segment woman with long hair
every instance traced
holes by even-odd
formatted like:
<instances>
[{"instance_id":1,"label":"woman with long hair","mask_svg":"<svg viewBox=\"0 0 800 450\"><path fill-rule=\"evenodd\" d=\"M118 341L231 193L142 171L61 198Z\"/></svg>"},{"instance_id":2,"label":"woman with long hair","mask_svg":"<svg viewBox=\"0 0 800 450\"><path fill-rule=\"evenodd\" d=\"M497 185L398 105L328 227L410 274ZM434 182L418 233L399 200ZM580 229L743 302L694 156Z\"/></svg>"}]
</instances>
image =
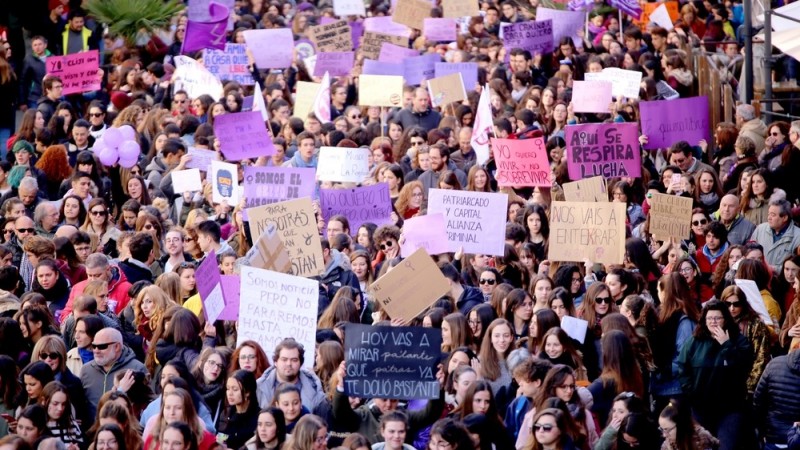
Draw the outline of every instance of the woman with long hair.
<instances>
[{"instance_id":1,"label":"woman with long hair","mask_svg":"<svg viewBox=\"0 0 800 450\"><path fill-rule=\"evenodd\" d=\"M13 416L17 406L17 401L22 390L22 385L18 378L18 374L19 370L14 360L10 357L6 355L0 355L0 413ZM4 420L0 420L0 435L4 435L8 434L9 426L8 422Z\"/></svg>"},{"instance_id":2,"label":"woman with long hair","mask_svg":"<svg viewBox=\"0 0 800 450\"><path fill-rule=\"evenodd\" d=\"M472 341L472 335L465 316L458 312L447 314L444 318L441 326L442 338L442 352L450 352L457 348L469 346Z\"/></svg>"},{"instance_id":3,"label":"woman with long hair","mask_svg":"<svg viewBox=\"0 0 800 450\"><path fill-rule=\"evenodd\" d=\"M34 280L31 285L31 291L39 293L47 298L50 310L56 319L57 323L69 298L71 285L69 281L58 268L57 263L51 259L42 259L36 264L36 268L34 274Z\"/></svg>"},{"instance_id":4,"label":"woman with long hair","mask_svg":"<svg viewBox=\"0 0 800 450\"><path fill-rule=\"evenodd\" d=\"M348 286L344 286L339 289L328 307L322 312L317 325L317 329L333 329L336 324L341 322L356 323L360 323L358 309L353 299L357 294L354 289Z\"/></svg>"},{"instance_id":5,"label":"woman with long hair","mask_svg":"<svg viewBox=\"0 0 800 450\"><path fill-rule=\"evenodd\" d=\"M550 294L555 287L554 281L546 275L540 274L530 281L530 294L534 302L533 307L533 311L534 313L542 309L548 309L548 299Z\"/></svg>"},{"instance_id":6,"label":"woman with long hair","mask_svg":"<svg viewBox=\"0 0 800 450\"><path fill-rule=\"evenodd\" d=\"M501 417L496 399L492 392L492 388L489 382L485 380L478 380L471 384L467 390L463 400L459 405L449 416L456 419L462 420L469 415L475 413L484 415L491 426L497 432L493 437L493 443L499 448L510 448L512 444L507 436L507 431Z\"/></svg>"},{"instance_id":7,"label":"woman with long hair","mask_svg":"<svg viewBox=\"0 0 800 450\"><path fill-rule=\"evenodd\" d=\"M44 438L49 437L49 430L47 426L47 412L40 404L33 404L26 407L18 414L17 421L17 429L16 434L23 438L33 448L38 448Z\"/></svg>"},{"instance_id":8,"label":"woman with long hair","mask_svg":"<svg viewBox=\"0 0 800 450\"><path fill-rule=\"evenodd\" d=\"M538 355L539 358L548 361L554 365L561 364L566 365L574 370L578 381L587 382L586 370L583 364L583 360L581 354L575 347L574 342L561 327L553 327L544 334L543 341L542 350Z\"/></svg>"},{"instance_id":9,"label":"woman with long hair","mask_svg":"<svg viewBox=\"0 0 800 450\"><path fill-rule=\"evenodd\" d=\"M200 358L201 342L198 338L202 331L198 317L187 309L171 305L166 311L173 310L171 314L165 313L164 318L160 326L164 328L162 333L156 332L154 339L155 344L152 352L148 353L146 364L155 368L156 362L165 362L177 359L184 362L187 367L194 367ZM206 337L202 344L208 347L213 346L214 338Z\"/></svg>"},{"instance_id":10,"label":"woman with long hair","mask_svg":"<svg viewBox=\"0 0 800 450\"><path fill-rule=\"evenodd\" d=\"M480 367L480 375L491 384L494 395L497 396L501 391L505 392L512 380L506 361L507 358L513 347L513 325L505 319L495 319L489 326L485 335L488 339L484 338L481 347L479 357L481 362Z\"/></svg>"},{"instance_id":11,"label":"woman with long hair","mask_svg":"<svg viewBox=\"0 0 800 450\"><path fill-rule=\"evenodd\" d=\"M217 431L226 435L225 445L231 448L240 448L256 431L259 407L256 392L256 380L252 372L240 370L233 373L226 381L226 413L217 420Z\"/></svg>"},{"instance_id":12,"label":"woman with long hair","mask_svg":"<svg viewBox=\"0 0 800 450\"><path fill-rule=\"evenodd\" d=\"M57 381L53 381L44 387L39 403L46 409L48 417L47 425L51 435L58 438L64 443L68 445L73 444L78 445L82 445L84 441L78 421L73 416L72 404L67 387Z\"/></svg>"},{"instance_id":13,"label":"woman with long hair","mask_svg":"<svg viewBox=\"0 0 800 450\"><path fill-rule=\"evenodd\" d=\"M770 201L774 199L786 199L786 192L775 186L769 172L765 169L757 169L751 174L747 188L742 194L740 204L740 211L743 216L757 226L758 225L767 221L767 214Z\"/></svg>"},{"instance_id":14,"label":"woman with long hair","mask_svg":"<svg viewBox=\"0 0 800 450\"><path fill-rule=\"evenodd\" d=\"M87 279L86 269L78 256L73 244L67 237L56 237L53 241L55 248L57 261L62 262L60 269L72 286Z\"/></svg>"},{"instance_id":15,"label":"woman with long hair","mask_svg":"<svg viewBox=\"0 0 800 450\"><path fill-rule=\"evenodd\" d=\"M577 317L577 312L573 302L573 296L563 287L558 286L552 291L548 297L548 302L549 308L555 312L559 319L563 319L564 316Z\"/></svg>"},{"instance_id":16,"label":"woman with long hair","mask_svg":"<svg viewBox=\"0 0 800 450\"><path fill-rule=\"evenodd\" d=\"M676 265L676 273L683 277L687 284L688 290L686 300L698 305L712 298L714 294L709 282L703 277L697 264L693 258L687 256L680 259Z\"/></svg>"},{"instance_id":17,"label":"woman with long hair","mask_svg":"<svg viewBox=\"0 0 800 450\"><path fill-rule=\"evenodd\" d=\"M397 212L403 219L408 219L413 217L419 213L421 207L424 202L424 189L422 183L416 180L407 183L401 188L394 205Z\"/></svg>"},{"instance_id":18,"label":"woman with long hair","mask_svg":"<svg viewBox=\"0 0 800 450\"><path fill-rule=\"evenodd\" d=\"M89 450L127 450L125 435L120 427L114 424L107 424L98 428L97 432L92 442L89 447Z\"/></svg>"},{"instance_id":19,"label":"woman with long hair","mask_svg":"<svg viewBox=\"0 0 800 450\"><path fill-rule=\"evenodd\" d=\"M659 430L662 434L664 441L660 450L684 450L707 449L717 449L720 443L712 434L695 421L689 408L681 402L677 400L670 400L658 417Z\"/></svg>"},{"instance_id":20,"label":"woman with long hair","mask_svg":"<svg viewBox=\"0 0 800 450\"><path fill-rule=\"evenodd\" d=\"M475 445L469 431L462 422L449 418L444 418L434 423L430 433L431 438L430 443L430 448L439 449L466 450L474 450Z\"/></svg>"},{"instance_id":21,"label":"woman with long hair","mask_svg":"<svg viewBox=\"0 0 800 450\"><path fill-rule=\"evenodd\" d=\"M241 369L253 372L257 380L270 366L266 354L260 345L256 342L252 340L246 340L239 345L233 353L230 359L231 363L228 370L229 374Z\"/></svg>"},{"instance_id":22,"label":"woman with long hair","mask_svg":"<svg viewBox=\"0 0 800 450\"><path fill-rule=\"evenodd\" d=\"M729 286L734 284L734 279L736 271L733 267L736 267L736 263L744 257L744 246L738 245L730 245L720 258L719 262L713 273L710 281L715 295L719 299L723 290ZM791 298L793 299L793 294Z\"/></svg>"},{"instance_id":23,"label":"woman with long hair","mask_svg":"<svg viewBox=\"0 0 800 450\"><path fill-rule=\"evenodd\" d=\"M466 190L476 192L494 192L491 186L490 178L487 170L481 166L473 165L469 170L467 177L467 183Z\"/></svg>"},{"instance_id":24,"label":"woman with long hair","mask_svg":"<svg viewBox=\"0 0 800 450\"><path fill-rule=\"evenodd\" d=\"M372 319L371 315L372 309L372 301L367 289L375 280L372 267L370 263L371 259L367 251L361 250L356 250L351 252L349 257L350 261L350 266L353 273L358 279L361 292L361 308L359 308L359 314L361 323L372 323Z\"/></svg>"},{"instance_id":25,"label":"woman with long hair","mask_svg":"<svg viewBox=\"0 0 800 450\"><path fill-rule=\"evenodd\" d=\"M246 450L281 450L287 439L287 435L283 413L279 408L273 407L269 407L261 410L258 415L257 424L255 435L246 442L243 448Z\"/></svg>"},{"instance_id":26,"label":"woman with long hair","mask_svg":"<svg viewBox=\"0 0 800 450\"><path fill-rule=\"evenodd\" d=\"M549 233L549 220L544 207L538 204L525 206L522 225L526 230L526 242L533 244L533 250L537 260L540 261L547 259L547 253Z\"/></svg>"},{"instance_id":27,"label":"woman with long hair","mask_svg":"<svg viewBox=\"0 0 800 450\"><path fill-rule=\"evenodd\" d=\"M45 192L49 200L54 201L59 199L59 191L62 180L70 178L72 174L67 157L67 151L65 145L50 145L44 152L34 166L46 176L47 184L38 188Z\"/></svg>"},{"instance_id":28,"label":"woman with long hair","mask_svg":"<svg viewBox=\"0 0 800 450\"><path fill-rule=\"evenodd\" d=\"M738 327L739 332L748 342L753 352L753 363L747 381L748 398L751 398L767 364L771 359L771 348L772 334L759 316L750 305L743 290L737 286L728 286L720 296L720 300L730 312L732 320Z\"/></svg>"},{"instance_id":29,"label":"woman with long hair","mask_svg":"<svg viewBox=\"0 0 800 450\"><path fill-rule=\"evenodd\" d=\"M216 441L214 435L207 430L198 416L190 394L183 389L178 388L162 396L161 410L156 417L154 426L145 436L144 449L149 450L159 449L162 434L169 424L177 421L188 424L193 438L199 445L199 450L210 450Z\"/></svg>"},{"instance_id":30,"label":"woman with long hair","mask_svg":"<svg viewBox=\"0 0 800 450\"><path fill-rule=\"evenodd\" d=\"M511 291L506 297L506 306L505 319L513 326L515 342L528 336L530 322L533 315L533 301L528 293L523 289L518 288Z\"/></svg>"},{"instance_id":31,"label":"woman with long hair","mask_svg":"<svg viewBox=\"0 0 800 450\"><path fill-rule=\"evenodd\" d=\"M560 320L558 316L553 310L548 308L537 311L532 317L529 329L530 333L528 343L528 349L531 354L537 355L544 350L544 336L549 330L556 327L560 327Z\"/></svg>"},{"instance_id":32,"label":"woman with long hair","mask_svg":"<svg viewBox=\"0 0 800 450\"><path fill-rule=\"evenodd\" d=\"M79 377L83 365L90 363L95 358L91 348L91 344L95 336L101 329L105 328L105 323L98 315L87 315L76 319L74 335L76 346L67 352L66 366L75 376Z\"/></svg>"},{"instance_id":33,"label":"woman with long hair","mask_svg":"<svg viewBox=\"0 0 800 450\"><path fill-rule=\"evenodd\" d=\"M722 185L715 171L708 168L701 168L695 175L697 187L694 193L695 204L701 205L709 215L717 210L724 193L722 189Z\"/></svg>"},{"instance_id":34,"label":"woman with long hair","mask_svg":"<svg viewBox=\"0 0 800 450\"><path fill-rule=\"evenodd\" d=\"M588 328L585 339L581 348L583 352L584 361L589 379L595 379L599 375L600 367L601 350L600 339L602 333L601 328L602 319L609 314L617 311L617 307L612 296L611 290L607 284L600 282L594 282L588 289L584 297L584 301L578 309L577 312L578 317L588 322Z\"/></svg>"},{"instance_id":35,"label":"woman with long hair","mask_svg":"<svg viewBox=\"0 0 800 450\"><path fill-rule=\"evenodd\" d=\"M751 280L755 282L756 286L759 290L768 313L772 321L771 330L777 329L779 324L782 313L780 306L773 296L769 289L772 276L769 266L763 260L763 255L761 259L746 258L740 261L735 277L737 279Z\"/></svg>"},{"instance_id":36,"label":"woman with long hair","mask_svg":"<svg viewBox=\"0 0 800 450\"><path fill-rule=\"evenodd\" d=\"M88 213L86 220L80 230L95 235L98 239L98 250L108 255L116 255L116 241L119 239L120 231L114 227L110 219L110 211L104 199L100 198L93 198L87 207Z\"/></svg>"},{"instance_id":37,"label":"woman with long hair","mask_svg":"<svg viewBox=\"0 0 800 450\"><path fill-rule=\"evenodd\" d=\"M327 450L327 440L328 430L324 421L318 416L311 414L307 414L298 421L290 437L284 446L284 450Z\"/></svg>"},{"instance_id":38,"label":"woman with long hair","mask_svg":"<svg viewBox=\"0 0 800 450\"><path fill-rule=\"evenodd\" d=\"M486 303L483 303L472 308L467 317L467 322L470 328L473 341L473 346L478 349L481 347L485 332L491 323L496 317L495 312L491 305Z\"/></svg>"},{"instance_id":39,"label":"woman with long hair","mask_svg":"<svg viewBox=\"0 0 800 450\"><path fill-rule=\"evenodd\" d=\"M339 365L346 358L342 344L336 341L329 340L319 344L316 351L317 355L315 359L315 364L314 371L322 383L323 392L328 392L331 379L338 369Z\"/></svg>"},{"instance_id":40,"label":"woman with long hair","mask_svg":"<svg viewBox=\"0 0 800 450\"><path fill-rule=\"evenodd\" d=\"M34 347L32 355L32 362L43 361L50 367L54 375L54 380L60 382L67 389L73 410L74 418L80 422L87 423L92 419L89 416L89 406L86 401L82 384L79 378L74 374L70 370L66 365L67 355L67 349L61 337L56 335L49 335L41 338Z\"/></svg>"},{"instance_id":41,"label":"woman with long hair","mask_svg":"<svg viewBox=\"0 0 800 450\"><path fill-rule=\"evenodd\" d=\"M524 447L524 450L545 450L549 449L566 450L571 450L577 448L570 437L567 429L565 413L559 409L553 408L547 408L538 412L533 419L531 429L533 436L529 444Z\"/></svg>"},{"instance_id":42,"label":"woman with long hair","mask_svg":"<svg viewBox=\"0 0 800 450\"><path fill-rule=\"evenodd\" d=\"M192 262L184 262L173 268L173 271L179 275L180 279L181 297L184 304L191 297L197 294L196 281L195 275L196 271L196 265Z\"/></svg>"},{"instance_id":43,"label":"woman with long hair","mask_svg":"<svg viewBox=\"0 0 800 450\"><path fill-rule=\"evenodd\" d=\"M593 450L610 450L614 448L614 441L618 441L619 431L624 430L623 424L626 418L630 415L648 415L650 412L646 403L632 392L624 392L614 397L611 410L608 419L608 423ZM655 426L653 425L653 431L655 431Z\"/></svg>"},{"instance_id":44,"label":"woman with long hair","mask_svg":"<svg viewBox=\"0 0 800 450\"><path fill-rule=\"evenodd\" d=\"M141 449L143 444L141 425L135 416L132 411L132 405L126 394L114 390L108 392L103 395L98 403L96 418L91 428L88 430L87 435L97 435L97 430L105 426L114 425L123 430L125 447L129 449Z\"/></svg>"},{"instance_id":45,"label":"woman with long hair","mask_svg":"<svg viewBox=\"0 0 800 450\"><path fill-rule=\"evenodd\" d=\"M215 424L223 409L224 404L228 366L231 352L227 347L206 347L202 351L198 360L191 372L195 380L198 392L210 410L212 418Z\"/></svg>"},{"instance_id":46,"label":"woman with long hair","mask_svg":"<svg viewBox=\"0 0 800 450\"><path fill-rule=\"evenodd\" d=\"M33 305L23 306L21 311L18 316L19 326L25 341L30 346L27 348L33 348L42 337L50 335L60 335L59 331L52 313L46 306L39 304L31 304ZM42 294L33 293L38 296Z\"/></svg>"},{"instance_id":47,"label":"woman with long hair","mask_svg":"<svg viewBox=\"0 0 800 450\"><path fill-rule=\"evenodd\" d=\"M645 393L642 371L637 360L633 344L623 331L617 330L612 330L603 334L601 341L603 367L599 378L594 381L588 388L592 394L594 401L591 408L592 412L596 414L600 423L606 423L615 397L622 392L632 392L642 398Z\"/></svg>"},{"instance_id":48,"label":"woman with long hair","mask_svg":"<svg viewBox=\"0 0 800 450\"><path fill-rule=\"evenodd\" d=\"M17 404L22 408L39 403L43 390L46 385L54 380L54 374L51 368L43 361L38 361L31 363L20 371L20 379L23 383L24 389L17 400Z\"/></svg>"},{"instance_id":49,"label":"woman with long hair","mask_svg":"<svg viewBox=\"0 0 800 450\"><path fill-rule=\"evenodd\" d=\"M133 304L134 318L133 325L137 335L138 335L145 353L147 353L156 330L161 324L164 315L170 303L164 291L156 286L152 285L146 287L139 292Z\"/></svg>"}]
</instances>

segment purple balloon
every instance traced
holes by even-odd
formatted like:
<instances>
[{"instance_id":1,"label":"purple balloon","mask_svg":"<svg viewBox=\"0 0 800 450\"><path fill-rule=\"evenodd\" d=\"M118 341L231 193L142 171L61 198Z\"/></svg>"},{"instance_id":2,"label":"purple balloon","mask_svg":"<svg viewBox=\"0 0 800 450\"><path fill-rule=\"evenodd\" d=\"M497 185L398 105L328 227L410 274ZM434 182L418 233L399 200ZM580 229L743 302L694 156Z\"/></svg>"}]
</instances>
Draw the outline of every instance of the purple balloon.
<instances>
[{"instance_id":1,"label":"purple balloon","mask_svg":"<svg viewBox=\"0 0 800 450\"><path fill-rule=\"evenodd\" d=\"M125 141L134 140L136 137L136 131L129 125L124 125L119 128L119 130L122 134Z\"/></svg>"},{"instance_id":2,"label":"purple balloon","mask_svg":"<svg viewBox=\"0 0 800 450\"><path fill-rule=\"evenodd\" d=\"M101 152L96 153L101 163L105 166L109 167L114 165L117 161L118 155L116 150L108 147L101 149Z\"/></svg>"},{"instance_id":3,"label":"purple balloon","mask_svg":"<svg viewBox=\"0 0 800 450\"><path fill-rule=\"evenodd\" d=\"M128 159L124 158L120 158L119 163L120 166L124 168L129 169L133 167L138 161L138 157L136 157Z\"/></svg>"},{"instance_id":4,"label":"purple balloon","mask_svg":"<svg viewBox=\"0 0 800 450\"><path fill-rule=\"evenodd\" d=\"M118 150L120 159L123 159L127 161L138 159L141 151L140 146L136 141L132 140L126 140L120 144Z\"/></svg>"},{"instance_id":5,"label":"purple balloon","mask_svg":"<svg viewBox=\"0 0 800 450\"><path fill-rule=\"evenodd\" d=\"M113 128L108 128L103 134L103 139L108 148L117 149L121 143L125 140L122 133L119 129Z\"/></svg>"}]
</instances>

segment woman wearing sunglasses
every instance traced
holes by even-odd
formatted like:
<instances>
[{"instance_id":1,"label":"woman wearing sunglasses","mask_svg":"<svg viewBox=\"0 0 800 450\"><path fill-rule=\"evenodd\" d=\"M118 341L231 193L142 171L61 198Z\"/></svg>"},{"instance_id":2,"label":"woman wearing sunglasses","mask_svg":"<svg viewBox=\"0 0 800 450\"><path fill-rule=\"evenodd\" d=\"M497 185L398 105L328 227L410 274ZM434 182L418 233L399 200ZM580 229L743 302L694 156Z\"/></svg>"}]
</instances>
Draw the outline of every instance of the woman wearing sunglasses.
<instances>
[{"instance_id":1,"label":"woman wearing sunglasses","mask_svg":"<svg viewBox=\"0 0 800 450\"><path fill-rule=\"evenodd\" d=\"M741 335L746 338L753 350L754 360L747 382L748 394L751 398L767 364L771 358L771 334L768 328L747 301L745 293L738 286L729 286L722 292L720 299L728 309Z\"/></svg>"},{"instance_id":2,"label":"woman wearing sunglasses","mask_svg":"<svg viewBox=\"0 0 800 450\"><path fill-rule=\"evenodd\" d=\"M565 415L561 410L554 408L547 408L536 414L534 418L534 422L531 428L534 438L525 449L528 450L547 450L551 449L568 450L576 448L569 436L567 432Z\"/></svg>"},{"instance_id":3,"label":"woman wearing sunglasses","mask_svg":"<svg viewBox=\"0 0 800 450\"><path fill-rule=\"evenodd\" d=\"M593 380L599 376L601 351L600 345L601 329L601 322L604 317L613 312L618 312L617 308L608 285L600 282L595 282L588 288L583 302L577 311L577 316L588 322L588 328L584 342L581 349L589 379Z\"/></svg>"},{"instance_id":4,"label":"woman wearing sunglasses","mask_svg":"<svg viewBox=\"0 0 800 450\"><path fill-rule=\"evenodd\" d=\"M67 359L67 349L61 337L53 335L49 335L41 338L34 347L31 358L31 362L41 361L47 364L53 372L54 376L54 380L59 382L65 386L72 407L74 407L74 418L85 424L91 424L91 419L80 379L68 369L66 365Z\"/></svg>"},{"instance_id":5,"label":"woman wearing sunglasses","mask_svg":"<svg viewBox=\"0 0 800 450\"><path fill-rule=\"evenodd\" d=\"M394 225L384 225L375 230L374 237L375 245L378 247L379 251L373 264L375 267L375 273L382 275L381 270L384 262L393 259L399 255L399 245L400 229Z\"/></svg>"},{"instance_id":6,"label":"woman wearing sunglasses","mask_svg":"<svg viewBox=\"0 0 800 450\"><path fill-rule=\"evenodd\" d=\"M99 239L99 244L97 250L115 257L118 253L116 249L116 243L121 233L120 230L114 227L110 219L108 204L101 198L95 198L91 200L87 209L89 213L81 229L83 231L95 234Z\"/></svg>"}]
</instances>

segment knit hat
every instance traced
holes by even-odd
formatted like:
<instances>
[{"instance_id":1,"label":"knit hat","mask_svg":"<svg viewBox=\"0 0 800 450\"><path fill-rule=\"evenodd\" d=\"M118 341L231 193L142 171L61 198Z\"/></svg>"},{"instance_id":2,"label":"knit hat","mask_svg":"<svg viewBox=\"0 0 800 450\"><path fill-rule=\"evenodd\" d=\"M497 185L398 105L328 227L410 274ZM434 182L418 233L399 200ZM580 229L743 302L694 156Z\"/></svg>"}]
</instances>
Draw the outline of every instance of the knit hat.
<instances>
[{"instance_id":1,"label":"knit hat","mask_svg":"<svg viewBox=\"0 0 800 450\"><path fill-rule=\"evenodd\" d=\"M303 12L304 11L312 10L315 8L314 7L311 3L307 2L301 2L297 7L297 11Z\"/></svg>"},{"instance_id":2,"label":"knit hat","mask_svg":"<svg viewBox=\"0 0 800 450\"><path fill-rule=\"evenodd\" d=\"M12 148L12 153L17 153L21 151L26 151L32 155L36 152L32 144L25 140L17 140L14 144Z\"/></svg>"},{"instance_id":3,"label":"knit hat","mask_svg":"<svg viewBox=\"0 0 800 450\"><path fill-rule=\"evenodd\" d=\"M121 111L131 104L132 100L125 92L120 91L116 91L111 94L111 102L114 106L117 111Z\"/></svg>"}]
</instances>

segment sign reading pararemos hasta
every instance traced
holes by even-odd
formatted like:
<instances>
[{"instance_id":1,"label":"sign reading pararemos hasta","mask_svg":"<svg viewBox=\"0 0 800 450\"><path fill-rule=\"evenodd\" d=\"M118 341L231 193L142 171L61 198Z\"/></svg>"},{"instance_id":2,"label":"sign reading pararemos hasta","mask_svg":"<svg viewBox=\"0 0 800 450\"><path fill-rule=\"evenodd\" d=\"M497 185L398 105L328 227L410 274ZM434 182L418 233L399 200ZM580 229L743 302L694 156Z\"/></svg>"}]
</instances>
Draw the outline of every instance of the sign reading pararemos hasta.
<instances>
[{"instance_id":1,"label":"sign reading pararemos hasta","mask_svg":"<svg viewBox=\"0 0 800 450\"><path fill-rule=\"evenodd\" d=\"M345 328L346 374L344 381L344 390L346 395L364 398L403 399L438 399L442 387L436 378L437 364L440 359L440 350L442 335L434 329L419 327L378 327L351 323Z\"/></svg>"}]
</instances>

